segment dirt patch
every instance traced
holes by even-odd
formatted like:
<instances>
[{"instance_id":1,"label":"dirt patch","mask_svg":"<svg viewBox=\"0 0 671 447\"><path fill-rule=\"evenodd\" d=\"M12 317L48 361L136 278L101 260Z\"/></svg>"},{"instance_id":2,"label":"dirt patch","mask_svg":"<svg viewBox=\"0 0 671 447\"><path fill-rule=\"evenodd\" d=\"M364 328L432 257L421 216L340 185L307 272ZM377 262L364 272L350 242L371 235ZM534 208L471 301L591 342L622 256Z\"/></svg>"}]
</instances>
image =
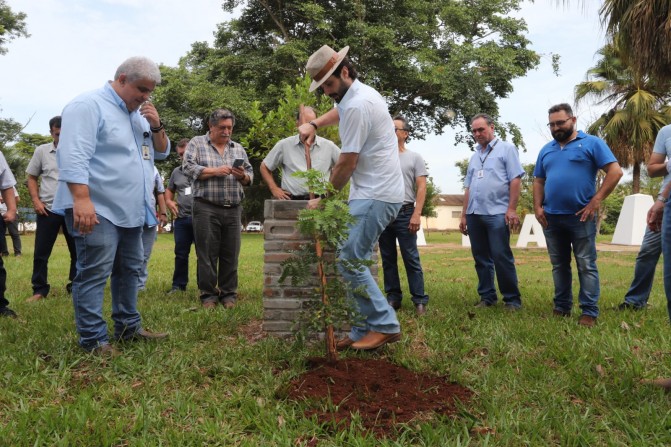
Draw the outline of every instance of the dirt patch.
<instances>
[{"instance_id":1,"label":"dirt patch","mask_svg":"<svg viewBox=\"0 0 671 447\"><path fill-rule=\"evenodd\" d=\"M459 401L463 404L469 402L473 393L468 389L455 383L449 382L446 378L424 373L414 372L383 359L366 359L354 358L342 359L334 364L328 364L324 358L308 359L308 371L290 383L289 398L296 400L306 400L315 404L305 412L307 417L316 416L320 423L326 423L338 430L349 427L353 415L358 413L364 428L380 437L391 436L399 430L397 424L429 419L435 414L453 416L458 411Z\"/></svg>"}]
</instances>

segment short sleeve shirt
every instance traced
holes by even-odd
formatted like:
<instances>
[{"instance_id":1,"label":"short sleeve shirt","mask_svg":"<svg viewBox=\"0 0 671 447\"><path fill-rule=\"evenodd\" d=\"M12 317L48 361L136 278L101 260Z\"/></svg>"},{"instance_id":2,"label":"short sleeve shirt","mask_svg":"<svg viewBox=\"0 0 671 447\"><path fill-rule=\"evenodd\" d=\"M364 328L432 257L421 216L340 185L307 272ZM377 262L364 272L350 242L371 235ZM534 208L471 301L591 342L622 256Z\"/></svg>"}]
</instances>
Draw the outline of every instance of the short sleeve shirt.
<instances>
[{"instance_id":1,"label":"short sleeve shirt","mask_svg":"<svg viewBox=\"0 0 671 447\"><path fill-rule=\"evenodd\" d=\"M425 163L422 157L419 153L408 150L399 153L399 156L404 183L404 198L403 202L407 204L414 204L416 199L416 179L419 177L424 177L428 176L428 171Z\"/></svg>"},{"instance_id":2,"label":"short sleeve shirt","mask_svg":"<svg viewBox=\"0 0 671 447\"><path fill-rule=\"evenodd\" d=\"M59 172L56 155L56 148L53 143L41 145L37 147L25 171L30 175L40 178L39 197L41 202L43 202L47 209L51 210L58 183Z\"/></svg>"},{"instance_id":3,"label":"short sleeve shirt","mask_svg":"<svg viewBox=\"0 0 671 447\"><path fill-rule=\"evenodd\" d=\"M664 126L658 133L653 149L653 153L665 155L667 159L671 159L671 125ZM660 189L660 192L664 190L665 187L671 179L671 173L667 173L664 177L663 182Z\"/></svg>"}]
</instances>

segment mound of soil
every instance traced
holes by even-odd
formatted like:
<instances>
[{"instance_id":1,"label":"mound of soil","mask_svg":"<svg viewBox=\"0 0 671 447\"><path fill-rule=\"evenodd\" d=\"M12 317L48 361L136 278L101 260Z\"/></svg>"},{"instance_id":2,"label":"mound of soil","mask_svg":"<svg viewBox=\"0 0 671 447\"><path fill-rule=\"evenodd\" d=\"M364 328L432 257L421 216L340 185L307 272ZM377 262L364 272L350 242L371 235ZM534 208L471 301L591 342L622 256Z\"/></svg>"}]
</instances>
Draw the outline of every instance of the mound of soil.
<instances>
[{"instance_id":1,"label":"mound of soil","mask_svg":"<svg viewBox=\"0 0 671 447\"><path fill-rule=\"evenodd\" d=\"M370 359L352 358L342 359L331 365L321 358L308 360L308 371L290 383L289 394L290 399L314 401L319 408L312 408L306 411L306 416L316 415L320 423L328 423L338 428L345 428L349 426L353 414L358 413L365 428L379 436L391 435L397 431L397 424L426 419L434 413L451 416L457 412L457 402L467 403L473 394L469 389L434 375L414 372L383 359Z\"/></svg>"}]
</instances>

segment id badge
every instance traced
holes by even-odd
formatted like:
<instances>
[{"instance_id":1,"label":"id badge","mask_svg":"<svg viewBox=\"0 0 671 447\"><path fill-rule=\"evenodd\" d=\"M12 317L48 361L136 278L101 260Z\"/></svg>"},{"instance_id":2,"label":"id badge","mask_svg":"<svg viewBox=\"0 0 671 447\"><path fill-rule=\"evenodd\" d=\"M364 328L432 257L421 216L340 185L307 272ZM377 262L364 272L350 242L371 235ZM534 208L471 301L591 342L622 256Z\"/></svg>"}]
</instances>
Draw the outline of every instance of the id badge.
<instances>
[{"instance_id":1,"label":"id badge","mask_svg":"<svg viewBox=\"0 0 671 447\"><path fill-rule=\"evenodd\" d=\"M479 178L479 179L484 177L484 170L480 169L482 170L477 171L477 178Z\"/></svg>"},{"instance_id":2,"label":"id badge","mask_svg":"<svg viewBox=\"0 0 671 447\"><path fill-rule=\"evenodd\" d=\"M184 195L190 195L192 194L192 190L191 187L186 187L184 190Z\"/></svg>"},{"instance_id":3,"label":"id badge","mask_svg":"<svg viewBox=\"0 0 671 447\"><path fill-rule=\"evenodd\" d=\"M148 145L144 144L143 146L142 144L142 158L145 160L149 160L151 159L150 154L150 149Z\"/></svg>"}]
</instances>

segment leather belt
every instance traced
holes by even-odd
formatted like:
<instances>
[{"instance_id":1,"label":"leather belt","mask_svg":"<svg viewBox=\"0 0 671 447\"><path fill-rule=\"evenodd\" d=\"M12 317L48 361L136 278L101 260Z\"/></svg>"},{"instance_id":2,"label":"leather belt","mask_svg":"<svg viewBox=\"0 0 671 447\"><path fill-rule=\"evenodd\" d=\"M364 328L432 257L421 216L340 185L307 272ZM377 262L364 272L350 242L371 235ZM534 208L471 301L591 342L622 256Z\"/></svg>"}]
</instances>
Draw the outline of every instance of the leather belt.
<instances>
[{"instance_id":1,"label":"leather belt","mask_svg":"<svg viewBox=\"0 0 671 447\"><path fill-rule=\"evenodd\" d=\"M413 204L415 203L407 203L403 205L402 206L399 211L400 212L404 212L413 209L415 205Z\"/></svg>"},{"instance_id":2,"label":"leather belt","mask_svg":"<svg viewBox=\"0 0 671 447\"><path fill-rule=\"evenodd\" d=\"M239 203L226 203L224 204L216 203L200 197L195 197L194 200L202 203L223 208L237 208L239 205Z\"/></svg>"}]
</instances>

